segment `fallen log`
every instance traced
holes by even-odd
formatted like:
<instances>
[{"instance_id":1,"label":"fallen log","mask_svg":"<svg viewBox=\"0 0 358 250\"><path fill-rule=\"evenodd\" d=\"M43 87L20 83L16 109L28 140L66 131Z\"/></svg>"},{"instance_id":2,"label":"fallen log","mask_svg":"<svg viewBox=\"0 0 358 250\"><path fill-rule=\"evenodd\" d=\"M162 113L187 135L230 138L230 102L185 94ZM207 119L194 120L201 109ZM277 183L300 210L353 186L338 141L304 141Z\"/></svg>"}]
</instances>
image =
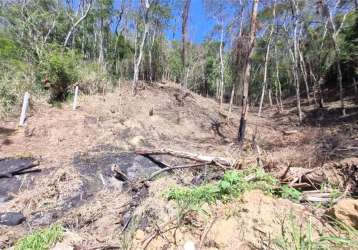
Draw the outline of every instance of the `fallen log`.
<instances>
[{"instance_id":1,"label":"fallen log","mask_svg":"<svg viewBox=\"0 0 358 250\"><path fill-rule=\"evenodd\" d=\"M144 155L152 155L167 154L178 157L192 160L200 162L211 163L213 163L219 165L219 166L232 167L235 165L235 162L236 161L221 157L209 156L191 153L166 149L161 148L163 149L139 149L135 150L136 155L137 154Z\"/></svg>"}]
</instances>

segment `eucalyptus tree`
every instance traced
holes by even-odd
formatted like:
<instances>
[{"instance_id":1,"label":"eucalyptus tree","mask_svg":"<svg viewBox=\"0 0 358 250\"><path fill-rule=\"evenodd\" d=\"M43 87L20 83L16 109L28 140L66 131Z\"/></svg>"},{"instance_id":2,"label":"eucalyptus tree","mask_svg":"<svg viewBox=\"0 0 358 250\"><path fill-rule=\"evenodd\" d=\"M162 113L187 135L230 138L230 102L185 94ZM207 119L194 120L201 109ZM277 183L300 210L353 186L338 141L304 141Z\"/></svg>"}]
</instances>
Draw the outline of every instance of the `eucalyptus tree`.
<instances>
[{"instance_id":1,"label":"eucalyptus tree","mask_svg":"<svg viewBox=\"0 0 358 250\"><path fill-rule=\"evenodd\" d=\"M249 88L250 82L251 64L252 58L254 54L254 50L256 38L257 22L257 16L258 10L259 0L253 0L252 5L250 28L248 47L247 55L246 56L243 77L243 81L242 106L240 122L238 134L238 139L242 146L244 141L246 129L246 123L248 111L248 106Z\"/></svg>"}]
</instances>

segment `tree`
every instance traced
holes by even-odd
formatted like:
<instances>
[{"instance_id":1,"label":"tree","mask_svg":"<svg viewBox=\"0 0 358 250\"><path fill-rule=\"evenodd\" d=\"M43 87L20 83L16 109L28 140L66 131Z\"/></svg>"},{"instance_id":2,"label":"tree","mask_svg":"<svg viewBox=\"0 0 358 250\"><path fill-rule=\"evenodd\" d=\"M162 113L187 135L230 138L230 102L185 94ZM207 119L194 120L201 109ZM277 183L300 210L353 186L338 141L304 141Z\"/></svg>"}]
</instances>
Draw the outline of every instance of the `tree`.
<instances>
[{"instance_id":1,"label":"tree","mask_svg":"<svg viewBox=\"0 0 358 250\"><path fill-rule=\"evenodd\" d=\"M181 53L183 69L183 81L182 83L185 88L187 88L187 74L186 51L186 45L188 38L187 40L188 33L187 35L189 11L190 9L191 0L184 0L184 3L182 13L182 31L181 29L182 35L182 53Z\"/></svg>"},{"instance_id":2,"label":"tree","mask_svg":"<svg viewBox=\"0 0 358 250\"><path fill-rule=\"evenodd\" d=\"M239 142L243 145L244 140L245 136L246 126L246 122L248 111L248 105L249 89L250 81L251 61L254 53L254 49L256 37L257 21L257 14L258 10L259 0L253 0L251 15L250 33L249 38L248 51L245 64L243 78L243 83L242 104L242 108L240 121L240 125L238 133L238 138Z\"/></svg>"}]
</instances>

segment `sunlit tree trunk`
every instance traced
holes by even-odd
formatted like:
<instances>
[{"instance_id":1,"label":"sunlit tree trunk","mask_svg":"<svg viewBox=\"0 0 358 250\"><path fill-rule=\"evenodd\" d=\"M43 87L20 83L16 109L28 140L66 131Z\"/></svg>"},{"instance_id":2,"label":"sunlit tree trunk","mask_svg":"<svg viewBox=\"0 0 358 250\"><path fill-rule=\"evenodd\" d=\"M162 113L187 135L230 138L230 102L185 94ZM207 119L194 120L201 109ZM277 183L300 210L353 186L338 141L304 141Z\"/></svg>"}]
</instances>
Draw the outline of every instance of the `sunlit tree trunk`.
<instances>
[{"instance_id":1,"label":"sunlit tree trunk","mask_svg":"<svg viewBox=\"0 0 358 250\"><path fill-rule=\"evenodd\" d=\"M135 54L134 67L134 73L132 87L132 94L135 95L137 90L138 79L140 66L142 59L143 54L143 50L146 38L149 31L149 23L148 16L150 7L150 3L149 0L145 0L144 4L143 2L144 14L144 31L142 35L142 39L140 44L138 54L138 58Z\"/></svg>"},{"instance_id":2,"label":"sunlit tree trunk","mask_svg":"<svg viewBox=\"0 0 358 250\"><path fill-rule=\"evenodd\" d=\"M182 51L181 53L183 70L182 75L182 87L183 85L186 89L187 87L187 72L186 68L187 68L186 56L186 52L187 34L187 30L188 22L189 12L191 1L192 0L185 0L182 13Z\"/></svg>"},{"instance_id":3,"label":"sunlit tree trunk","mask_svg":"<svg viewBox=\"0 0 358 250\"><path fill-rule=\"evenodd\" d=\"M275 46L275 50L276 64L275 62L276 70L276 78L278 93L279 105L279 109L281 113L283 111L282 96L282 92L280 79L279 74L279 67L277 53L276 47Z\"/></svg>"},{"instance_id":4,"label":"sunlit tree trunk","mask_svg":"<svg viewBox=\"0 0 358 250\"><path fill-rule=\"evenodd\" d=\"M253 2L250 29L250 36L249 49L244 69L243 80L243 84L242 105L242 109L241 114L240 125L238 133L238 140L242 146L244 141L246 128L246 123L248 111L248 99L250 79L250 75L252 59L254 53L254 49L256 37L257 19L257 15L259 0L253 0Z\"/></svg>"},{"instance_id":5,"label":"sunlit tree trunk","mask_svg":"<svg viewBox=\"0 0 358 250\"><path fill-rule=\"evenodd\" d=\"M220 44L219 52L220 60L220 108L222 108L223 99L224 91L224 68L223 51L223 43L224 29L224 25L222 21L221 25L221 29Z\"/></svg>"},{"instance_id":6,"label":"sunlit tree trunk","mask_svg":"<svg viewBox=\"0 0 358 250\"><path fill-rule=\"evenodd\" d=\"M266 86L267 84L267 73L269 57L271 41L271 37L273 30L272 28L272 30L269 39L266 51L265 61L264 70L264 77L262 86L262 90L261 95L259 107L258 116L261 116L261 112L264 98ZM272 100L270 95L269 94L270 100L270 105L272 105Z\"/></svg>"}]
</instances>

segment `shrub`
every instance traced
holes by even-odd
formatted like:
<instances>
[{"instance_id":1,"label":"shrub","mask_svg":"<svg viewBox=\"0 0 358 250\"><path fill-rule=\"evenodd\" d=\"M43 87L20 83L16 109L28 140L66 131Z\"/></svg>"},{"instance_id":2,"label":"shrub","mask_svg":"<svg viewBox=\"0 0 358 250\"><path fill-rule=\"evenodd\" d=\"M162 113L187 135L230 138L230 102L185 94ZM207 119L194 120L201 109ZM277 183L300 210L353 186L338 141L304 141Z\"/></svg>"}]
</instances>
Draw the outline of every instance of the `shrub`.
<instances>
[{"instance_id":1,"label":"shrub","mask_svg":"<svg viewBox=\"0 0 358 250\"><path fill-rule=\"evenodd\" d=\"M78 70L79 87L82 93L87 94L92 94L100 92L103 92L107 86L107 84L110 80L109 74L108 73L104 68L103 66L97 63L93 62L94 63L87 63L81 64L79 71Z\"/></svg>"},{"instance_id":2,"label":"shrub","mask_svg":"<svg viewBox=\"0 0 358 250\"><path fill-rule=\"evenodd\" d=\"M52 103L65 100L68 94L68 90L71 85L75 83L78 77L78 74L76 66L77 56L74 51L62 48L56 45L52 45L41 55L40 62L38 68L38 72L37 76L39 81L42 82L45 88L49 89L50 93L50 98L49 102Z\"/></svg>"}]
</instances>

